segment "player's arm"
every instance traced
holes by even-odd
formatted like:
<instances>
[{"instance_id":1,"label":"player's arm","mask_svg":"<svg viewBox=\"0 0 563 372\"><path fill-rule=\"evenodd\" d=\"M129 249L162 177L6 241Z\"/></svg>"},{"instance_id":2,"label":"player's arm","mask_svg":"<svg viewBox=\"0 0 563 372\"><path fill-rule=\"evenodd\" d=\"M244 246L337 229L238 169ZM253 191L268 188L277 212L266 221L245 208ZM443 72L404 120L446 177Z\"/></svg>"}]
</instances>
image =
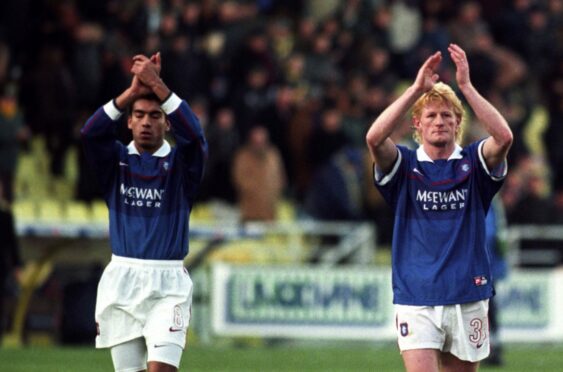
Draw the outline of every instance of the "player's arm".
<instances>
[{"instance_id":1,"label":"player's arm","mask_svg":"<svg viewBox=\"0 0 563 372\"><path fill-rule=\"evenodd\" d=\"M100 187L102 191L108 190L111 185L113 177L115 174L114 170L118 163L119 151L121 144L116 140L117 127L119 120L123 113L122 109L116 105L117 99L113 99L101 107L89 118L81 129L80 133L82 146L85 156L86 161L93 170ZM119 97L123 98L127 95L123 93ZM121 99L120 102L125 102Z\"/></svg>"},{"instance_id":2,"label":"player's arm","mask_svg":"<svg viewBox=\"0 0 563 372\"><path fill-rule=\"evenodd\" d=\"M482 154L487 166L489 170L493 170L503 163L512 144L513 139L513 135L508 124L505 119L496 108L481 95L475 88L470 81L469 66L465 52L457 44L450 44L449 49L450 55L456 66L456 78L459 88L478 119L482 124L490 136L485 141L482 147Z\"/></svg>"},{"instance_id":3,"label":"player's arm","mask_svg":"<svg viewBox=\"0 0 563 372\"><path fill-rule=\"evenodd\" d=\"M367 133L366 138L367 145L371 156L374 162L383 173L388 173L391 169L398 155L396 146L389 137L411 107L422 94L431 89L434 84L439 78L435 71L441 60L441 53L437 52L426 60L419 70L416 78L413 84L397 99L380 114L371 126Z\"/></svg>"},{"instance_id":4,"label":"player's arm","mask_svg":"<svg viewBox=\"0 0 563 372\"><path fill-rule=\"evenodd\" d=\"M184 169L188 175L186 179L193 185L199 184L202 178L204 165L208 150L206 141L203 130L197 117L185 100L180 99L176 94L171 91L160 77L161 61L160 53L158 53L150 59L142 55L138 55L133 58L134 63L131 71L139 80L142 84L150 89L162 102L161 107L167 115L170 122L171 130L175 138Z\"/></svg>"},{"instance_id":5,"label":"player's arm","mask_svg":"<svg viewBox=\"0 0 563 372\"><path fill-rule=\"evenodd\" d=\"M172 133L176 141L177 149L186 178L190 190L199 186L203 176L204 165L207 158L208 150L208 146L203 129L197 117L185 100L181 100L176 94L171 93L166 101L162 103L161 107L168 116L170 123Z\"/></svg>"}]
</instances>

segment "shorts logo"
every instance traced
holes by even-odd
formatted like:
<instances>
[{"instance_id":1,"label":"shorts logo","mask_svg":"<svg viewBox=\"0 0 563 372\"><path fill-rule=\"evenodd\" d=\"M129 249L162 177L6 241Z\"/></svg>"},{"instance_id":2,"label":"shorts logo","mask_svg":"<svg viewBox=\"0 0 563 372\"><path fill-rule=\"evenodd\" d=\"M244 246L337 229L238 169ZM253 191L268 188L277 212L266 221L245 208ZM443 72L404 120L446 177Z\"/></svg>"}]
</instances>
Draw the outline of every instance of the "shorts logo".
<instances>
[{"instance_id":1,"label":"shorts logo","mask_svg":"<svg viewBox=\"0 0 563 372\"><path fill-rule=\"evenodd\" d=\"M100 327L98 322L96 322L96 335L99 336L100 334Z\"/></svg>"},{"instance_id":2,"label":"shorts logo","mask_svg":"<svg viewBox=\"0 0 563 372\"><path fill-rule=\"evenodd\" d=\"M400 328L400 332L401 336L406 337L409 333L408 327L408 323L400 323L399 328Z\"/></svg>"},{"instance_id":3,"label":"shorts logo","mask_svg":"<svg viewBox=\"0 0 563 372\"><path fill-rule=\"evenodd\" d=\"M487 278L484 276L477 276L473 278L475 286L482 286L487 284L488 282Z\"/></svg>"},{"instance_id":4,"label":"shorts logo","mask_svg":"<svg viewBox=\"0 0 563 372\"><path fill-rule=\"evenodd\" d=\"M169 329L170 332L175 332L182 331L184 326L184 322L182 308L178 305L177 304L174 308L173 321L173 325Z\"/></svg>"}]
</instances>

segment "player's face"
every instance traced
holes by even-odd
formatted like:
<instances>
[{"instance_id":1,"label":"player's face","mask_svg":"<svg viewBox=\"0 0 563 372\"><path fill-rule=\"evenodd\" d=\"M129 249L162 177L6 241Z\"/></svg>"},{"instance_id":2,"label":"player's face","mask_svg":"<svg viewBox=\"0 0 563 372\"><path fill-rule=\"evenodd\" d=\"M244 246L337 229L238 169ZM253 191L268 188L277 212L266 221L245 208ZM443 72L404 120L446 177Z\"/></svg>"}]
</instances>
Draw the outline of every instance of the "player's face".
<instances>
[{"instance_id":1,"label":"player's face","mask_svg":"<svg viewBox=\"0 0 563 372\"><path fill-rule=\"evenodd\" d=\"M139 99L134 103L131 116L128 119L128 128L132 130L133 141L140 152L146 151L152 153L159 149L163 142L165 133L169 130L169 124L165 115L157 102L145 99Z\"/></svg>"},{"instance_id":2,"label":"player's face","mask_svg":"<svg viewBox=\"0 0 563 372\"><path fill-rule=\"evenodd\" d=\"M415 129L419 131L423 143L438 147L442 147L455 144L456 134L459 129L460 123L460 119L455 114L451 106L445 102L431 102L422 109L420 117L413 120Z\"/></svg>"}]
</instances>

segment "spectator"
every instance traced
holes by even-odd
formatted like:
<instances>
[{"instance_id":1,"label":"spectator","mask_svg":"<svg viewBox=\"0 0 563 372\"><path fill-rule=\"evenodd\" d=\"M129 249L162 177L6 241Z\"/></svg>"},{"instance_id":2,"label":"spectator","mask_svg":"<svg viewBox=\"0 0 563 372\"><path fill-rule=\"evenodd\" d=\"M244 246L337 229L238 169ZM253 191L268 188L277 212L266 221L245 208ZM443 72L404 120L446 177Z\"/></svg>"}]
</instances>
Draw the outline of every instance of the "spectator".
<instances>
[{"instance_id":1,"label":"spectator","mask_svg":"<svg viewBox=\"0 0 563 372\"><path fill-rule=\"evenodd\" d=\"M305 210L308 214L316 219L328 221L343 221L358 220L362 217L363 207L362 191L363 167L362 153L358 150L353 148L344 148L334 154L329 161L318 169L312 179L305 201Z\"/></svg>"},{"instance_id":2,"label":"spectator","mask_svg":"<svg viewBox=\"0 0 563 372\"><path fill-rule=\"evenodd\" d=\"M65 55L62 46L56 42L44 44L40 53L39 62L29 76L24 85L24 101L26 109L25 115L34 134L42 134L45 138L50 157L50 171L53 176L63 176L65 155L73 140L73 128L76 110L75 101L75 84L72 74L65 61Z\"/></svg>"},{"instance_id":3,"label":"spectator","mask_svg":"<svg viewBox=\"0 0 563 372\"><path fill-rule=\"evenodd\" d=\"M231 75L234 90L240 89L240 86L245 84L244 78L249 75L252 70L259 70L263 72L266 85L271 85L277 78L278 69L274 53L270 46L270 41L266 33L261 29L257 29L252 31L246 36L243 44L233 57L231 68Z\"/></svg>"},{"instance_id":4,"label":"spectator","mask_svg":"<svg viewBox=\"0 0 563 372\"><path fill-rule=\"evenodd\" d=\"M24 121L23 115L18 105L15 94L13 85L9 85L2 88L2 92L0 92L0 185L4 191L4 198L9 203L13 203L14 199L14 184L17 167L20 143L28 139L29 133Z\"/></svg>"},{"instance_id":5,"label":"spectator","mask_svg":"<svg viewBox=\"0 0 563 372\"><path fill-rule=\"evenodd\" d=\"M563 188L563 146L560 145L563 143L563 51L561 53L550 69L544 73L542 81L542 90L548 114L548 126L544 134L543 139L546 145L547 159L551 168L555 182L554 187L561 189Z\"/></svg>"},{"instance_id":6,"label":"spectator","mask_svg":"<svg viewBox=\"0 0 563 372\"><path fill-rule=\"evenodd\" d=\"M245 222L252 221L272 221L276 219L276 210L286 183L286 178L279 150L270 144L267 130L262 126L255 126L250 130L246 144L239 149L234 158L232 174L233 180L237 194L237 199L240 210L241 220Z\"/></svg>"},{"instance_id":7,"label":"spectator","mask_svg":"<svg viewBox=\"0 0 563 372\"><path fill-rule=\"evenodd\" d=\"M214 119L207 128L206 135L209 147L214 150L209 153L206 170L201 189L201 200L217 199L234 204L236 197L231 174L233 160L236 152L240 144L240 140L233 110L229 107L223 107L218 110Z\"/></svg>"},{"instance_id":8,"label":"spectator","mask_svg":"<svg viewBox=\"0 0 563 372\"><path fill-rule=\"evenodd\" d=\"M523 58L525 57L526 49L526 41L528 33L528 25L527 21L528 17L528 13L532 4L532 0L512 0L498 13L497 22L491 22L491 24L494 28L494 32L499 42L506 46Z\"/></svg>"},{"instance_id":9,"label":"spectator","mask_svg":"<svg viewBox=\"0 0 563 372\"><path fill-rule=\"evenodd\" d=\"M14 220L11 209L11 205L4 197L2 186L0 183L0 234L2 241L0 252L0 345L1 343L5 324L4 319L5 315L4 308L4 290L7 284L13 276L19 277L22 264L20 256L18 243L15 231Z\"/></svg>"},{"instance_id":10,"label":"spectator","mask_svg":"<svg viewBox=\"0 0 563 372\"><path fill-rule=\"evenodd\" d=\"M512 204L507 204L507 217L509 224L550 224L550 212L552 203L549 197L549 192L550 186L548 180L548 170L542 160L537 158L527 157L520 161L516 172L520 174L521 183L517 198L509 201Z\"/></svg>"},{"instance_id":11,"label":"spectator","mask_svg":"<svg viewBox=\"0 0 563 372\"><path fill-rule=\"evenodd\" d=\"M458 9L457 17L451 19L449 23L449 30L452 42L458 43L468 51L466 52L471 52L474 46L476 35L480 33L488 27L481 15L481 5L476 0L472 0L468 1L465 1Z\"/></svg>"},{"instance_id":12,"label":"spectator","mask_svg":"<svg viewBox=\"0 0 563 372\"><path fill-rule=\"evenodd\" d=\"M241 138L246 138L250 129L261 121L268 111L272 109L276 98L276 91L268 80L268 72L259 65L257 65L248 71L246 78L245 85L240 87L238 91L234 96L234 107L236 107L236 118L238 123L240 123L239 129Z\"/></svg>"},{"instance_id":13,"label":"spectator","mask_svg":"<svg viewBox=\"0 0 563 372\"><path fill-rule=\"evenodd\" d=\"M332 107L325 107L320 113L320 124L314 129L309 141L309 156L314 169L317 169L327 164L330 158L348 143L342 124L342 114L336 109Z\"/></svg>"}]
</instances>

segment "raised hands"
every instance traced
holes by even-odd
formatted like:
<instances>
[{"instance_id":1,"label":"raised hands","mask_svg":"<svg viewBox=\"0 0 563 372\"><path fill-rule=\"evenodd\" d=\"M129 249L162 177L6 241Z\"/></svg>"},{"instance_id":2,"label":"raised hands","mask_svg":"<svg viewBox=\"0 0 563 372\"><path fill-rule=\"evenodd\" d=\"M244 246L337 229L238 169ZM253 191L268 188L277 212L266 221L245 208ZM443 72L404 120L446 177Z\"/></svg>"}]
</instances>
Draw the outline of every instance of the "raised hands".
<instances>
[{"instance_id":1,"label":"raised hands","mask_svg":"<svg viewBox=\"0 0 563 372\"><path fill-rule=\"evenodd\" d=\"M133 78L131 86L132 92L135 95L142 95L152 93L151 83L153 85L161 78L159 77L161 68L160 52L152 55L150 59L143 55L136 55L133 59L133 64L131 71L133 74Z\"/></svg>"},{"instance_id":2,"label":"raised hands","mask_svg":"<svg viewBox=\"0 0 563 372\"><path fill-rule=\"evenodd\" d=\"M131 71L138 80L143 84L149 87L153 87L160 79L159 75L161 70L160 53L156 53L149 58L143 55L137 55L133 57L133 65Z\"/></svg>"},{"instance_id":3,"label":"raised hands","mask_svg":"<svg viewBox=\"0 0 563 372\"><path fill-rule=\"evenodd\" d=\"M441 52L438 51L429 57L424 63L419 70L416 78L414 84L415 89L424 93L430 90L439 79L439 75L437 73L437 69L442 59Z\"/></svg>"},{"instance_id":4,"label":"raised hands","mask_svg":"<svg viewBox=\"0 0 563 372\"><path fill-rule=\"evenodd\" d=\"M161 58L160 51L149 58L143 55L137 55L133 57L133 65L130 72L134 75L131 87L132 93L136 95L140 95L150 93L154 93L161 99L166 98L170 92L160 77L161 65Z\"/></svg>"},{"instance_id":5,"label":"raised hands","mask_svg":"<svg viewBox=\"0 0 563 372\"><path fill-rule=\"evenodd\" d=\"M448 49L450 56L456 67L456 79L458 86L460 89L470 83L469 66L465 51L460 47L456 44L450 44Z\"/></svg>"},{"instance_id":6,"label":"raised hands","mask_svg":"<svg viewBox=\"0 0 563 372\"><path fill-rule=\"evenodd\" d=\"M439 75L437 74L437 70L442 58L441 52L438 51L429 57L420 68L414 83L415 88L420 91L426 92L432 88L435 83L439 80ZM456 80L459 87L461 88L470 83L469 64L464 50L458 44L449 44L448 49L450 56L456 67Z\"/></svg>"}]
</instances>

